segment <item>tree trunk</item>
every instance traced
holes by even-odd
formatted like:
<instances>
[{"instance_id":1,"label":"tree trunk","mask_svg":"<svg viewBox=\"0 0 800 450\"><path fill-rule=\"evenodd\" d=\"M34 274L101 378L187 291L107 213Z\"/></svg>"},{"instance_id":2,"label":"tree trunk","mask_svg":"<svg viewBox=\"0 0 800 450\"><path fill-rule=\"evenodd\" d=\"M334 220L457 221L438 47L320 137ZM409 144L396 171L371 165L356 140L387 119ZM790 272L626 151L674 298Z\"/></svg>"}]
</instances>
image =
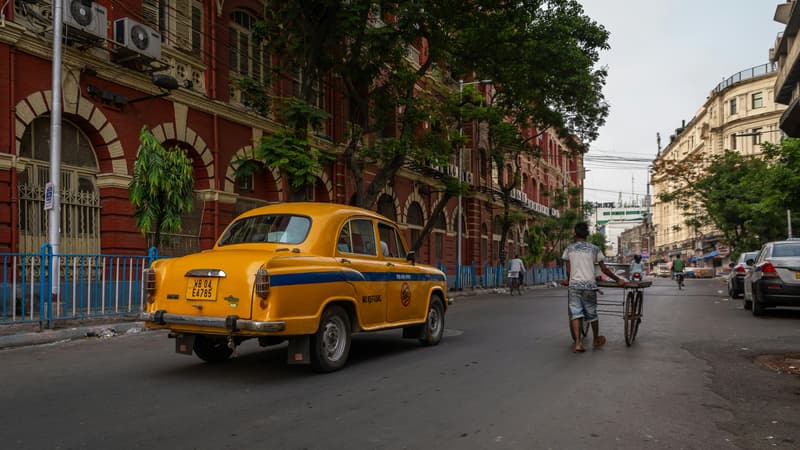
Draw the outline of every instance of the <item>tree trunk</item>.
<instances>
[{"instance_id":1,"label":"tree trunk","mask_svg":"<svg viewBox=\"0 0 800 450\"><path fill-rule=\"evenodd\" d=\"M453 196L446 192L443 197L438 201L427 221L417 240L412 245L412 251L418 251L424 240L430 233L433 227L435 218L442 212L446 205Z\"/></svg>"}]
</instances>

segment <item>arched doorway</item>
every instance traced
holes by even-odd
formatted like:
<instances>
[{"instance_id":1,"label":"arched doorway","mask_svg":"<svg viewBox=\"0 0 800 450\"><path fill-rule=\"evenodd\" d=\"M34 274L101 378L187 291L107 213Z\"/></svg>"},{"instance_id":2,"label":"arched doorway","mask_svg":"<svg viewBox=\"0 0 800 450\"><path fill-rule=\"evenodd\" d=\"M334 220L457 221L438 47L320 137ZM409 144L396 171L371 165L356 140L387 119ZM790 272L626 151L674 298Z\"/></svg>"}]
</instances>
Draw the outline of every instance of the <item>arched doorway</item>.
<instances>
[{"instance_id":1,"label":"arched doorway","mask_svg":"<svg viewBox=\"0 0 800 450\"><path fill-rule=\"evenodd\" d=\"M59 254L100 254L100 200L96 182L98 164L95 152L90 140L79 127L66 120L62 120L60 183L60 237ZM45 185L50 181L49 171L50 163L50 117L45 115L34 119L26 128L20 143L19 158L25 168L18 176L19 210L18 248L21 253L38 253L39 249L48 239L48 215L44 208Z\"/></svg>"}]
</instances>

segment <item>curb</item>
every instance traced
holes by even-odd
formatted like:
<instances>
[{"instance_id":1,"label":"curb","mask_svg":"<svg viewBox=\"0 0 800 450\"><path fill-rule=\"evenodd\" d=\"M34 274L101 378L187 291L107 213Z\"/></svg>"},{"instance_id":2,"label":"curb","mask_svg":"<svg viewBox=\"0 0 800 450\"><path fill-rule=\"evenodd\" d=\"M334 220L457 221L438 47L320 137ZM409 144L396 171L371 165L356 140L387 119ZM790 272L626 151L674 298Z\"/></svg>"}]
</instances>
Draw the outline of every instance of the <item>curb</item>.
<instances>
[{"instance_id":1,"label":"curb","mask_svg":"<svg viewBox=\"0 0 800 450\"><path fill-rule=\"evenodd\" d=\"M134 322L123 322L111 324L77 327L54 330L46 330L39 332L28 332L5 336L0 336L0 349L5 349L52 343L87 338L98 338L102 339L122 334L131 334L147 331L143 322L138 321Z\"/></svg>"}]
</instances>

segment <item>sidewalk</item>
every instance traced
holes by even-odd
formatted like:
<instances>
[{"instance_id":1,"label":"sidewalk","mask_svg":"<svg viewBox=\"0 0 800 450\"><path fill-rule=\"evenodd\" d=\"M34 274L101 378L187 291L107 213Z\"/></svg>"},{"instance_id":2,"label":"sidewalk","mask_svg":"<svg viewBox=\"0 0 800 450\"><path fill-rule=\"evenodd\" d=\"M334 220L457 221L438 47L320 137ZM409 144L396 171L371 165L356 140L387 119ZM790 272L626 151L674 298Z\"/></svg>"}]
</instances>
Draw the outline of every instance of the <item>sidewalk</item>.
<instances>
[{"instance_id":1,"label":"sidewalk","mask_svg":"<svg viewBox=\"0 0 800 450\"><path fill-rule=\"evenodd\" d=\"M40 330L38 323L32 323L5 325L0 325L0 350L5 349L88 338L107 338L122 334L130 334L148 331L143 322L137 320L136 315L128 315L124 316L104 317L88 319L55 320L52 329ZM471 289L460 291L449 291L448 298L456 299L484 295L508 295L508 288L491 288L487 289ZM522 287L523 291L552 288L551 285L531 285Z\"/></svg>"}]
</instances>

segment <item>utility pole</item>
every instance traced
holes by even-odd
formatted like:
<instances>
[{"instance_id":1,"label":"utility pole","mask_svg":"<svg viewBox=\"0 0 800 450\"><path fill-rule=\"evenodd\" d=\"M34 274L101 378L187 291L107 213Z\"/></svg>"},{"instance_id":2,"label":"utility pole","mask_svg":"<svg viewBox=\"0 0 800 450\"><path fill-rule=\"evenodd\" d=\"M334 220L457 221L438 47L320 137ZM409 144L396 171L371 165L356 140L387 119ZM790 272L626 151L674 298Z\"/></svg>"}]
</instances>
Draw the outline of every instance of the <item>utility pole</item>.
<instances>
[{"instance_id":1,"label":"utility pole","mask_svg":"<svg viewBox=\"0 0 800 450\"><path fill-rule=\"evenodd\" d=\"M53 19L53 28L54 32L53 43L52 77L51 124L51 141L49 175L50 180L46 188L45 197L45 205L48 210L48 239L54 255L58 255L60 251L60 184L61 148L62 102L61 77L62 55L63 7L63 0L54 0ZM53 274L53 293L56 295L60 277L58 269L59 265L54 263Z\"/></svg>"}]
</instances>

